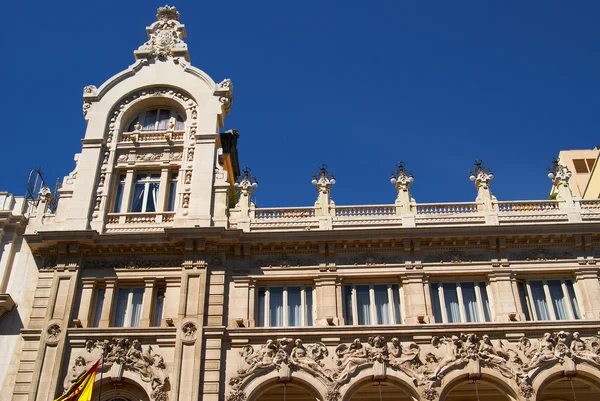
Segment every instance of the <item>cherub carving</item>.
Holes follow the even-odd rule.
[[[323,343],[319,343],[306,347],[303,344],[302,340],[296,338],[295,345],[290,355],[290,361],[295,365],[303,369],[316,376],[320,376],[328,379],[331,375],[331,372],[324,369],[323,365],[320,361],[323,357],[328,356],[328,351],[326,347]]]
[[[338,383],[343,383],[354,373],[359,366],[370,363],[369,359],[369,355],[366,347],[361,344],[360,339],[356,338],[349,347],[344,344],[340,344],[336,349],[336,353],[338,360],[336,361],[338,373],[335,378]]]
[[[575,359],[582,361],[585,361],[600,368],[600,349],[597,338],[588,339],[587,344],[580,338],[579,332],[574,332],[570,348],[571,352]]]

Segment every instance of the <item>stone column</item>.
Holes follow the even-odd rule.
[[[144,278],[144,292],[142,306],[142,312],[140,320],[140,327],[150,327],[151,325],[153,304],[155,298],[156,288],[155,290],[156,282],[156,278]]]
[[[600,285],[598,268],[583,268],[575,272],[575,283],[574,287],[579,305],[582,310],[584,318],[595,320],[600,318]]]
[[[392,172],[391,183],[394,184],[398,193],[395,203],[396,211],[396,215],[402,217],[402,227],[415,227],[416,202],[412,197],[410,191],[410,187],[414,179],[411,171],[406,170],[404,162],[398,162],[396,171]]]
[[[96,287],[96,278],[85,278],[80,281],[82,281],[82,286],[78,318],[81,322],[82,327],[90,327],[91,321],[93,318],[92,314],[94,309],[93,306],[94,290]]]
[[[315,214],[319,222],[319,228],[330,230],[332,229],[332,221],[335,214],[335,204],[331,198],[331,186],[336,183],[335,177],[327,171],[327,165],[322,164],[318,173],[313,176],[312,184],[316,186],[318,194],[318,197],[315,203]]]
[[[338,298],[338,293],[337,288],[339,281],[338,276],[321,276],[315,279],[316,301],[317,310],[316,313],[316,319],[317,325],[326,326],[328,325],[327,319],[332,319],[332,324],[337,325],[342,324],[342,320],[338,313],[340,309],[337,305],[341,305],[342,300]]]
[[[231,212],[232,221],[237,222],[237,228],[246,232],[250,231],[250,224],[253,217],[252,213],[255,205],[251,202],[251,197],[254,190],[258,185],[256,178],[250,174],[251,170],[246,167],[242,174],[234,184],[235,188],[239,189],[239,198],[235,207]]]
[[[404,309],[406,313],[405,318],[406,324],[415,324],[419,323],[419,317],[422,316],[425,322],[428,320],[433,323],[433,312],[428,313],[428,308],[431,312],[432,309],[426,307],[430,302],[430,298],[426,297],[425,286],[428,284],[424,274],[420,272],[408,272],[400,276],[402,283]]]
[[[491,290],[487,296],[492,298],[494,314],[492,318],[494,322],[507,322],[511,320],[509,315],[514,314],[516,317],[520,311],[519,305],[517,300],[518,294],[515,294],[513,290],[515,286],[515,275],[511,272],[493,272],[488,274],[489,285]]]

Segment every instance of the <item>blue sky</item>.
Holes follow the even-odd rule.
[[[599,1],[344,1],[176,1],[187,29],[191,62],[216,80],[233,79],[235,101],[225,129],[239,128],[240,166],[250,166],[260,182],[255,194],[259,206],[311,205],[317,197],[310,180],[322,162],[337,176],[332,196],[338,205],[393,203],[396,194],[388,179],[397,161],[403,160],[414,173],[413,195],[418,202],[473,201],[477,193],[467,176],[475,158],[481,158],[495,173],[492,190],[499,200],[546,199],[551,184],[546,175],[552,158],[561,149],[585,149],[599,145],[600,105]],[[26,4],[10,2],[2,38],[4,52],[0,70],[4,92],[3,107],[9,123],[2,128],[2,141],[11,145],[0,147],[0,189],[23,195],[29,169],[41,165],[48,182],[71,172],[86,126],[81,111],[83,86],[101,83],[133,62],[133,51],[146,40],[145,27],[155,20],[156,8],[164,4],[146,1],[52,2],[34,0]]]

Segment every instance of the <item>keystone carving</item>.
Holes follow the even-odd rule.
[[[152,390],[151,396],[154,401],[168,401],[168,392],[170,388],[169,378],[163,357],[153,352],[152,346],[148,345],[145,350],[137,339],[132,341],[126,338],[101,341],[87,340],[85,347],[86,352],[76,358],[63,383],[65,391],[69,389],[89,370],[90,366],[104,355],[103,361],[99,369],[104,373],[110,372],[112,380],[120,381],[124,370],[130,371],[137,374],[143,382],[150,383]]]
[[[521,338],[516,344],[503,340],[493,340],[486,334],[481,337],[475,333],[446,336],[434,336],[430,345],[419,345],[413,342],[402,344],[396,336],[389,342],[382,336],[371,336],[365,344],[358,338],[349,344],[342,343],[336,346],[333,353],[321,342],[305,345],[301,339],[293,341],[288,338],[269,340],[260,348],[256,350],[249,344],[241,350],[242,361],[236,375],[229,379],[230,390],[228,401],[245,401],[244,384],[254,376],[270,370],[285,371],[289,369],[292,373],[301,369],[321,381],[329,389],[325,400],[338,401],[340,396],[339,389],[348,382],[361,369],[372,369],[374,380],[385,380],[386,369],[401,371],[410,377],[424,399],[435,400],[438,396],[438,389],[443,383],[444,377],[453,370],[465,370],[471,379],[480,379],[482,367],[492,369],[514,383],[523,398],[529,399],[534,396],[532,381],[541,371],[557,364],[562,365],[566,375],[575,375],[577,364],[584,363],[600,369],[600,337],[581,338],[580,334],[561,331],[556,333],[545,333],[541,339]]]

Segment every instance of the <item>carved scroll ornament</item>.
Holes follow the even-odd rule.
[[[110,372],[113,380],[121,380],[123,371],[127,370],[137,374],[143,382],[150,383],[152,390],[151,396],[154,401],[168,401],[168,392],[170,388],[169,378],[163,357],[155,353],[149,344],[144,351],[139,340],[119,339],[111,339],[113,340],[97,341],[87,340],[86,345],[86,353],[76,358],[63,383],[65,391],[72,387],[88,369],[104,354],[104,360],[99,369],[104,373]]]
[[[246,382],[261,372],[275,370],[279,372],[280,381],[290,380],[293,371],[303,370],[323,383],[327,391],[326,400],[337,401],[340,396],[340,389],[361,369],[372,368],[374,380],[385,380],[386,368],[402,372],[409,377],[424,399],[435,400],[438,396],[438,389],[443,383],[443,378],[454,370],[464,370],[473,379],[480,379],[482,367],[492,369],[513,382],[524,400],[534,396],[532,381],[539,372],[557,364],[563,365],[566,374],[573,374],[577,363],[584,363],[600,369],[600,337],[581,338],[579,334],[561,331],[556,333],[545,333],[541,339],[521,338],[516,344],[503,340],[492,340],[488,335],[464,334],[442,337],[434,336],[430,345],[419,345],[413,342],[402,344],[397,337],[388,342],[383,336],[372,336],[364,344],[357,338],[351,344],[340,343],[331,354],[323,342],[306,345],[300,339],[294,340],[287,338],[269,340],[260,348],[256,350],[249,344],[239,352],[242,358],[240,367],[229,383],[231,391],[227,401],[244,401],[246,396],[243,390]]]

